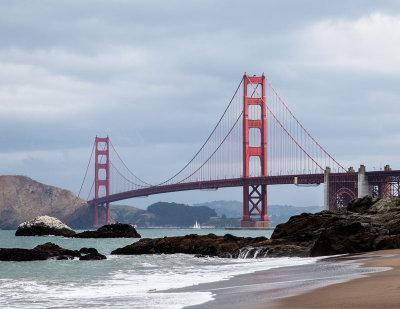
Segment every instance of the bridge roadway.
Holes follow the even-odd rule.
[[[199,190],[214,189],[228,187],[242,187],[245,185],[257,185],[264,184],[268,185],[289,184],[319,184],[324,183],[324,174],[305,174],[303,175],[294,175],[274,176],[252,177],[246,178],[224,179],[207,181],[183,183],[154,186],[113,194],[88,201],[91,204],[97,203],[98,204],[103,204],[136,197],[140,197],[164,193],[193,190]],[[331,172],[330,176],[336,175]],[[337,175],[343,175],[343,173],[338,173]]]
[[[113,194],[88,201],[91,204],[103,204],[133,198],[165,193],[194,190],[201,190],[214,189],[228,187],[242,187],[245,185],[257,185],[264,184],[268,185],[291,184],[319,184],[324,183],[324,174],[319,174],[286,175],[278,176],[271,176],[225,179],[206,181],[183,183],[154,186]],[[400,190],[400,170],[387,170],[385,171],[370,171],[365,173],[370,184],[375,184],[385,182],[396,182],[398,186],[397,190]],[[358,172],[350,172],[346,173],[329,173],[329,181],[340,181],[353,182],[357,183],[358,179]]]

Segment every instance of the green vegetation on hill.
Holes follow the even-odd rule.
[[[159,202],[148,207],[147,211],[155,215],[155,219],[154,221],[155,225],[164,226],[170,225],[173,226],[193,226],[196,220],[201,224],[207,221],[211,217],[217,216],[216,212],[208,207],[204,206],[199,206],[193,207],[186,205],[182,204]]]
[[[190,227],[194,225],[195,221],[198,221],[201,225],[208,221],[212,217],[217,217],[217,213],[208,207],[204,206],[193,207],[188,205],[173,203],[159,202],[149,206],[146,211],[134,207],[128,206],[111,205],[111,216],[115,221],[134,224],[140,227],[168,226],[170,227],[174,226],[179,227]]]
[[[161,202],[151,205],[145,210],[140,209],[130,206],[125,206],[111,205],[111,215],[113,219],[119,222],[134,224],[140,227],[168,226],[185,227],[192,227],[196,219],[202,226],[229,227],[239,227],[242,215],[242,203],[238,201],[216,201],[195,205],[197,206],[190,206],[182,204]],[[323,208],[318,206],[302,207],[297,207],[285,205],[269,205],[268,210],[271,226],[275,226],[288,220],[291,216],[300,214],[306,212],[311,213],[320,212]]]
[[[110,214],[112,219],[118,222],[125,223],[133,224],[138,226],[145,227],[150,226],[151,222],[154,218],[154,215],[143,210],[132,206],[115,205],[111,204],[110,207]]]

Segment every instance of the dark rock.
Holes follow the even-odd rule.
[[[46,260],[48,256],[46,256],[40,252],[35,251],[32,249],[9,248],[8,248],[0,248],[0,261],[23,261],[42,260]]]
[[[32,249],[6,248],[0,248],[0,260],[5,261],[22,261],[45,260],[50,258],[63,259],[72,259],[80,256],[79,252],[62,248],[54,244],[49,242],[41,245],[39,245]]]
[[[83,248],[85,252],[90,252],[86,255],[82,255],[80,251],[65,249],[55,244],[49,242],[44,244],[39,245],[32,249],[6,248],[0,248],[0,261],[22,261],[45,260],[49,259],[64,260],[68,260],[72,259],[77,258],[84,260],[94,260],[105,259],[106,257],[98,253],[96,249],[92,248]]]
[[[379,198],[373,198],[370,196],[365,196],[365,197],[352,200],[346,207],[348,211],[360,213],[365,213],[373,211],[372,205],[379,201]]]
[[[303,214],[299,216],[294,216],[286,223],[278,225],[271,238],[273,240],[279,240],[289,244],[295,244],[303,246],[309,256],[318,256],[364,252],[385,249],[391,249],[400,248],[400,198],[397,197],[383,200],[366,197],[356,199],[350,202],[348,206],[340,209],[329,211],[324,211],[314,214]]]
[[[33,250],[39,252],[40,252],[47,256],[48,258],[60,256],[66,256],[71,258],[69,259],[71,259],[75,257],[79,257],[80,255],[79,251],[73,250],[65,249],[53,243],[48,242],[44,244],[36,246]]]
[[[79,253],[84,254],[98,254],[98,253],[97,249],[93,248],[88,248],[84,247],[80,249],[79,252]]]
[[[116,223],[115,224],[105,225],[101,227],[95,231],[87,231],[77,234],[73,237],[82,238],[140,238],[141,236],[132,225],[128,224]]]
[[[228,234],[224,236],[217,236],[213,234],[201,235],[192,234],[190,235],[182,236],[151,239],[146,238],[125,247],[113,251],[112,254],[130,255],[147,254],[159,254],[163,253],[167,254],[180,253],[203,255],[207,256],[236,257],[240,256],[240,249],[257,244],[267,240],[265,237],[252,238],[236,237]]]
[[[101,260],[106,259],[106,256],[103,255],[98,253],[89,253],[89,254],[82,256],[78,259],[83,260]]]
[[[17,236],[42,236],[51,235],[69,237],[75,236],[75,232],[69,227],[56,218],[48,216],[39,216],[32,220],[20,224],[15,234]]]
[[[95,248],[88,248],[84,247],[79,250],[79,253],[84,254],[78,259],[83,260],[99,260],[106,259],[106,256],[103,255],[99,253],[98,252]]]

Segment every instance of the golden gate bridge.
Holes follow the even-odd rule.
[[[204,189],[214,189],[226,187],[243,187],[243,208],[242,227],[269,227],[267,207],[267,186],[279,184],[294,184],[299,185],[324,184],[324,209],[332,209],[343,206],[356,197],[367,195],[384,198],[399,195],[400,171],[392,171],[388,165],[381,171],[367,172],[362,165],[357,172],[352,168],[346,169],[321,146],[297,119],[273,87],[265,75],[259,76],[249,76],[245,73],[224,112],[206,140],[190,161],[172,176],[161,183],[152,184],[139,178],[124,162],[116,150],[109,137],[96,137],[88,165],[79,195],[85,198],[94,210],[94,225],[98,226],[110,223],[110,203],[131,198],[171,192]],[[90,171],[94,171],[94,180],[88,177]]]

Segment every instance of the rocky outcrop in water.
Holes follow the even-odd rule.
[[[90,228],[93,224],[93,209],[83,200],[70,191],[55,187],[43,184],[25,176],[15,175],[0,175],[0,229],[16,229],[21,222],[29,221],[36,217],[46,215],[55,217],[73,228]]]
[[[268,240],[265,237],[251,238],[236,237],[229,234],[222,236],[217,236],[213,234],[201,235],[191,234],[191,235],[172,237],[168,237],[153,239],[142,239],[137,242],[122,248],[112,251],[112,254],[125,255],[154,254],[163,254],[183,253],[225,257],[238,257],[241,252],[240,250],[245,247],[251,245],[257,246],[258,243]]]
[[[211,234],[202,236],[196,235],[190,235],[179,237],[168,237],[156,239],[143,239],[126,247],[115,250],[111,254],[162,254],[183,253],[224,257],[242,257],[317,256],[364,252],[385,249],[391,249],[400,248],[400,197],[381,200],[368,197],[353,200],[347,207],[313,214],[306,213],[291,217],[288,222],[277,226],[270,239],[262,238],[249,238],[235,237],[231,235],[219,236]]]
[[[39,216],[34,219],[20,224],[15,234],[17,236],[34,236],[53,235],[58,236],[73,237],[76,233],[68,226],[64,224],[58,219],[53,217],[47,216]]]
[[[291,244],[286,244],[269,240],[265,237],[259,237],[255,238],[247,237],[238,237],[228,234],[222,236],[218,236],[214,234],[202,235],[191,234],[191,235],[172,237],[168,237],[153,239],[146,238],[125,247],[114,250],[111,254],[120,255],[160,254],[170,254],[179,253],[194,254],[198,256],[215,256],[223,258],[256,258],[267,257],[290,256],[307,256],[304,247]]]
[[[115,223],[116,224],[105,225],[101,227],[95,231],[87,231],[77,234],[73,237],[82,238],[140,238],[141,236],[131,224]]]
[[[32,249],[8,248],[0,248],[0,261],[24,261],[45,260],[49,259],[64,260],[68,260],[78,258],[81,260],[96,260],[107,259],[104,255],[99,254],[96,249],[92,248],[83,248],[79,251],[75,250],[71,250],[62,248],[55,244],[49,242],[41,245],[39,245]]]

